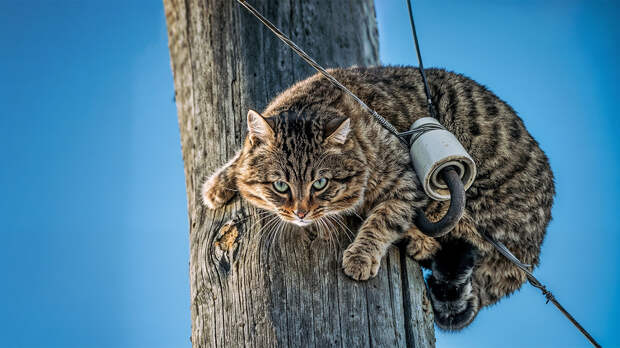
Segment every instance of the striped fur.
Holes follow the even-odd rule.
[[[202,191],[204,204],[211,208],[221,207],[238,191],[244,199],[256,206],[274,212],[285,221],[304,226],[337,215],[355,213],[365,218],[354,240],[345,251],[343,257],[344,272],[354,279],[365,280],[375,276],[387,248],[395,241],[405,238],[409,240],[407,252],[433,271],[428,284],[438,327],[449,330],[458,330],[468,325],[482,308],[517,290],[525,280],[523,274],[491,248],[479,234],[485,231],[504,244],[525,263],[538,265],[540,249],[551,214],[554,192],[553,176],[546,157],[512,108],[484,87],[465,76],[438,69],[426,69],[427,75],[441,123],[457,137],[477,163],[478,176],[467,194],[466,212],[459,224],[448,236],[436,239],[429,238],[420,233],[413,224],[417,208],[425,209],[430,219],[440,219],[448,203],[432,202],[425,196],[412,169],[407,149],[348,97],[318,74],[296,84],[275,98],[261,115],[250,113],[246,141],[238,155],[206,181]],[[414,121],[428,115],[420,73],[412,67],[375,67],[330,70],[334,76],[401,131],[407,130]],[[273,186],[276,181],[286,183],[289,191],[279,193]],[[327,185],[318,191],[312,184],[322,178],[327,179]]]

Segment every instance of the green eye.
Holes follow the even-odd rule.
[[[321,190],[322,189],[327,185],[328,181],[326,178],[321,178],[317,180],[311,185],[317,190]]]
[[[288,191],[289,187],[287,183],[281,181],[277,181],[273,183],[273,185],[276,190],[277,191],[283,193],[287,191]]]

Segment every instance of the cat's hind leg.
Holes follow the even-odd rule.
[[[459,330],[471,323],[476,316],[480,308],[479,297],[472,283],[472,277],[478,256],[478,252],[474,246],[462,239],[449,239],[441,242],[441,248],[436,254],[431,264],[432,274],[426,279],[437,325],[442,329],[451,331]]]
[[[406,231],[407,240],[407,244],[406,249],[407,254],[415,260],[420,261],[427,260],[434,256],[440,248],[440,243],[434,238],[424,235],[417,227],[413,227]]]

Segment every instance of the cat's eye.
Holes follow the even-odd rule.
[[[321,178],[317,180],[312,184],[312,185],[314,189],[319,190],[323,189],[327,184],[328,182],[329,181],[325,178]]]
[[[277,191],[283,193],[289,190],[289,185],[286,183],[282,181],[277,181],[273,183],[273,185],[276,190]]]

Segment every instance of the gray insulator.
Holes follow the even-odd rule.
[[[450,192],[439,173],[446,167],[451,166],[455,168],[466,190],[471,186],[476,175],[476,167],[474,161],[454,135],[443,127],[435,118],[425,117],[416,121],[410,128],[413,133],[410,154],[415,170],[427,195],[435,200],[443,201],[450,199]]]

